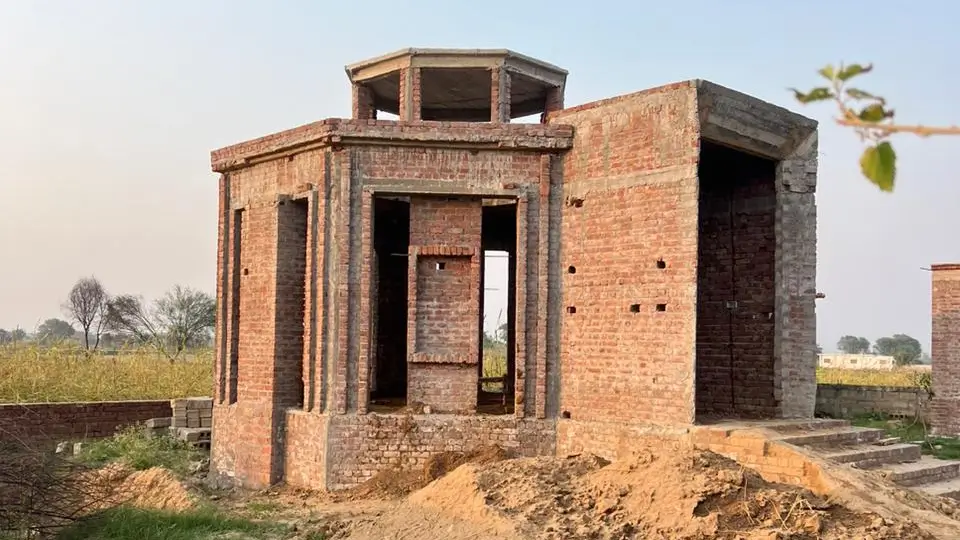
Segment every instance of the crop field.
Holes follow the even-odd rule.
[[[75,347],[43,347],[22,344],[0,346],[0,403],[99,401],[157,399],[210,395],[212,388],[212,351],[194,352],[172,363],[153,351],[143,350],[122,351],[114,355],[95,354],[88,356]]]
[[[817,381],[821,384],[839,384],[865,386],[885,386],[914,387],[924,385],[924,379],[929,380],[930,372],[907,369],[881,370],[857,370],[826,368],[817,368]]]

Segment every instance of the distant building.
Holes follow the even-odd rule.
[[[896,365],[894,356],[888,356],[865,354],[848,354],[838,353],[836,354],[823,354],[819,355],[818,366],[822,368],[856,369],[873,370],[892,370]]]

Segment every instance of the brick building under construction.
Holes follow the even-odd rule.
[[[212,152],[212,167],[220,176],[217,343],[212,469],[250,488],[282,481],[298,486],[338,489],[356,485],[383,468],[421,464],[432,453],[497,444],[527,456],[584,451],[614,458],[636,434],[655,428],[666,432],[717,419],[813,417],[815,398],[815,325],[817,122],[704,80],[687,81],[564,109],[565,70],[507,50],[408,49],[346,67],[353,93],[353,118],[324,120]],[[484,253],[495,250],[509,254],[506,377],[492,382],[482,376]],[[512,119],[538,114],[541,123],[511,123]],[[379,121],[378,111],[399,117]]]

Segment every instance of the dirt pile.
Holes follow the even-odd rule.
[[[176,511],[184,510],[194,506],[194,499],[180,481],[168,470],[158,467],[137,471],[118,464],[112,464],[103,468],[87,472],[80,479],[88,488],[89,511],[96,511],[124,504],[140,508]]]
[[[365,539],[402,537],[412,540],[435,538],[495,538],[560,539],[579,538],[601,540],[640,538],[759,540],[789,539],[932,539],[912,524],[896,522],[867,512],[855,512],[794,487],[770,484],[732,461],[707,452],[665,445],[637,452],[633,457],[613,464],[586,454],[564,458],[529,458],[493,461],[485,464],[467,463],[415,492],[395,508],[371,519],[344,525],[333,538]]]
[[[420,470],[387,469],[375,475],[359,486],[336,495],[335,500],[394,499],[402,497],[425,486],[464,464],[487,464],[509,459],[512,455],[502,448],[495,446],[487,446],[468,452],[447,452],[436,454],[429,458]]]

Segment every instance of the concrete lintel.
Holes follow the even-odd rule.
[[[696,80],[701,134],[704,138],[773,159],[781,160],[791,157],[797,150],[817,129],[817,121],[754,97],[708,81]]]
[[[508,72],[528,78],[542,84],[547,87],[564,87],[567,75],[565,70],[548,70],[536,64],[515,58],[507,58],[503,66]]]
[[[432,195],[465,196],[487,198],[526,199],[526,193],[520,189],[513,189],[466,186],[452,182],[431,180],[409,180],[369,178],[363,180],[363,189],[375,194],[414,195]]]

